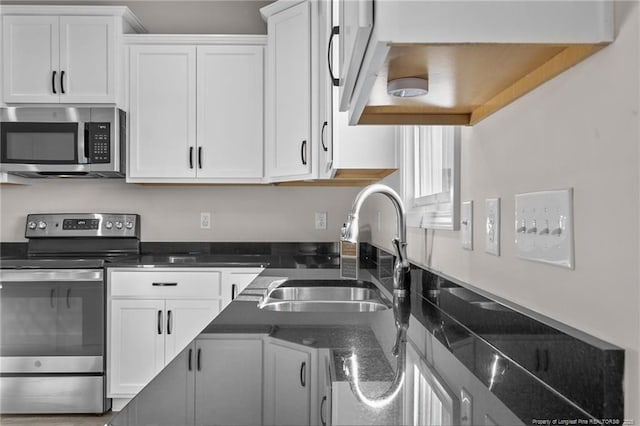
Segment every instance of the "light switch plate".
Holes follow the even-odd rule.
[[[490,254],[497,256],[500,256],[500,198],[492,198],[490,199],[486,199],[486,216],[485,239],[485,251]]]
[[[466,201],[461,204],[460,220],[461,241],[462,249],[473,250],[473,201]]]
[[[573,190],[571,189],[515,194],[515,239],[517,256],[523,259],[546,263],[571,269],[574,268],[573,202]]]

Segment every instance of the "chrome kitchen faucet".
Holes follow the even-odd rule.
[[[372,194],[379,193],[388,197],[392,202],[395,208],[396,213],[397,227],[396,237],[392,240],[396,256],[394,267],[393,287],[394,291],[394,295],[405,296],[408,292],[410,288],[410,281],[409,276],[410,268],[406,253],[406,212],[402,201],[399,195],[391,188],[382,184],[373,184],[362,189],[357,195],[352,207],[351,213],[348,217],[348,221],[342,231],[341,241],[354,244],[358,244],[359,229],[359,212],[365,200]]]

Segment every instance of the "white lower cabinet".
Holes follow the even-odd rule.
[[[262,408],[263,344],[261,335],[250,337],[246,335],[218,335],[214,337],[208,335],[196,340],[195,407],[195,425],[200,426],[215,424],[234,426],[259,426],[263,424]]]
[[[228,278],[238,274],[245,286],[261,272],[262,268],[230,268],[226,269],[198,268],[159,268],[152,271],[136,268],[114,268],[108,270],[107,366],[107,396],[113,399],[113,411],[118,411],[145,386],[209,324],[231,300],[232,293],[223,277]]]
[[[265,346],[265,358],[264,403],[265,425],[315,425],[317,416],[317,349],[273,339],[267,339]]]

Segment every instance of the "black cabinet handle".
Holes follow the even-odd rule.
[[[50,291],[50,306],[52,309],[55,308],[54,301],[54,297],[56,292],[55,288],[52,288]]]
[[[306,361],[303,361],[300,368],[300,382],[302,386],[302,387],[306,387]]]
[[[64,94],[65,94],[64,85],[64,79],[65,71],[61,71],[60,81],[61,93]]]
[[[71,288],[68,288],[66,294],[66,303],[67,309],[70,309],[70,298]]]
[[[190,169],[193,169],[193,153],[194,149],[195,148],[191,147],[189,149],[189,165]]]
[[[328,148],[325,143],[325,131],[328,125],[328,121],[324,121],[321,132],[321,142],[323,150],[326,152],[328,151]]]
[[[332,49],[333,37],[340,34],[339,26],[333,26],[329,40],[327,54],[328,65],[329,73],[333,86],[340,86],[340,79],[335,77],[333,73],[332,58],[331,59]]]
[[[326,422],[325,418],[324,411],[325,404],[327,400],[327,396],[323,396],[320,407],[320,417],[322,425],[322,426],[326,426]]]
[[[201,371],[201,348],[199,348],[197,349],[196,362],[196,367],[197,371]]]
[[[307,165],[306,151],[306,147],[307,141],[305,140],[303,140],[301,146],[301,160],[303,165]]]
[[[154,282],[153,281],[152,286],[176,286],[179,284],[176,282]]]
[[[158,310],[158,314],[157,329],[157,334],[160,335],[162,334],[162,310]]]
[[[199,169],[202,169],[202,147],[198,147],[198,165]]]
[[[188,352],[188,371],[192,371],[192,361],[193,349],[190,348]]]
[[[55,86],[55,79],[57,71],[54,70],[52,73],[52,81],[51,79],[52,86],[52,90],[53,94],[57,94]]]
[[[172,332],[172,311],[170,310],[168,310],[167,315],[167,334],[171,334]]]
[[[237,286],[236,284],[232,284],[231,293],[231,300],[234,300],[236,298]]]

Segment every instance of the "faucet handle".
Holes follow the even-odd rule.
[[[394,238],[392,241],[393,246],[395,251],[398,258],[398,262],[404,267],[408,266],[408,261],[406,253],[406,247],[407,243],[405,242],[400,242],[399,238]]]

